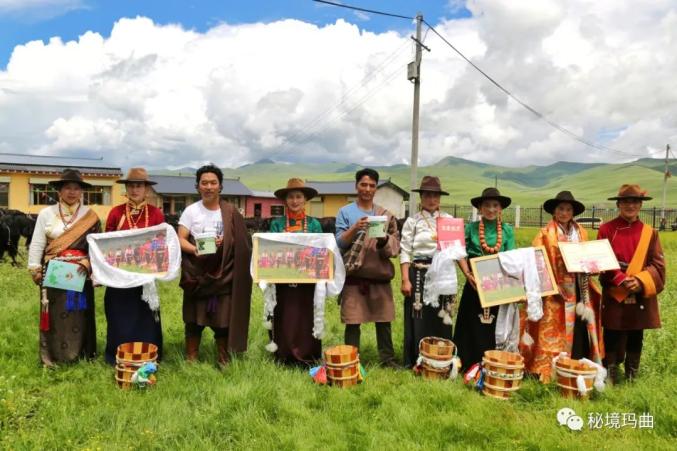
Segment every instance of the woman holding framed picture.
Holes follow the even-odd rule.
[[[585,206],[574,198],[570,191],[562,191],[553,198],[544,202],[543,209],[552,215],[552,220],[540,231],[533,241],[532,246],[545,246],[558,286],[559,294],[545,297],[543,301],[543,316],[538,322],[522,321],[535,343],[525,353],[525,365],[527,371],[538,376],[541,382],[548,383],[552,376],[552,358],[557,356],[561,352],[567,352],[573,359],[587,358],[600,364],[603,356],[602,341],[599,336],[601,329],[599,311],[601,295],[598,288],[591,283],[587,274],[568,273],[558,245],[561,242],[576,242],[587,241],[587,231],[573,219],[585,211]]]
[[[315,284],[311,283],[299,284],[287,284],[277,283],[275,286],[277,302],[273,312],[271,338],[276,345],[274,352],[275,359],[280,362],[290,364],[308,365],[321,358],[321,341],[313,337]],[[285,202],[285,215],[272,220],[270,226],[270,232],[279,233],[323,233],[318,219],[305,215],[305,203],[318,194],[316,190],[305,185],[302,179],[293,178],[288,180],[287,187],[276,190],[274,195]],[[290,266],[296,263],[291,253]]]
[[[511,198],[501,195],[498,189],[491,187],[483,190],[481,195],[471,199],[471,204],[478,209],[481,217],[478,221],[468,223],[465,228],[465,236],[467,259],[459,260],[459,265],[466,278],[466,282],[461,296],[453,341],[457,347],[463,370],[467,370],[471,366],[481,361],[485,351],[495,349],[496,343],[495,335],[498,307],[482,308],[477,290],[477,283],[469,267],[468,259],[510,250],[516,248],[513,227],[502,222],[502,210],[510,206]]]

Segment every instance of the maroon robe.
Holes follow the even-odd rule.
[[[619,302],[611,296],[610,289],[621,285],[626,276],[624,270],[616,270],[603,273],[599,278],[603,288],[602,305],[602,324],[604,328],[612,330],[635,330],[660,328],[661,324],[657,296],[663,290],[665,282],[665,262],[657,231],[653,230],[646,258],[641,270],[649,273],[656,289],[656,294],[646,295],[644,290]],[[608,239],[619,262],[623,264],[629,264],[637,249],[644,224],[640,220],[630,223],[619,217],[600,226],[597,239]]]

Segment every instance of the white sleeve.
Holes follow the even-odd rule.
[[[45,208],[38,216],[29,249],[28,258],[28,268],[42,267],[42,260],[47,241],[45,229],[47,211]]]
[[[413,258],[414,232],[415,219],[411,217],[405,221],[402,229],[400,245],[400,264],[411,263]]]
[[[181,215],[179,221],[179,225],[183,226],[190,231],[192,231],[192,229],[193,217],[191,213],[192,209],[189,207],[185,209],[184,210]]]

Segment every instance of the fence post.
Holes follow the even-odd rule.
[[[595,207],[593,204],[592,209],[591,226],[591,227],[594,231],[596,223],[595,220]]]
[[[543,210],[541,207],[539,210],[539,227],[543,227]]]
[[[521,212],[520,207],[518,204],[515,208],[515,219],[514,223],[515,225],[515,229],[520,228],[520,214]]]
[[[654,205],[653,209],[652,222],[652,226],[655,230],[656,226],[656,208]]]
[[[457,218],[457,204],[454,204],[454,212],[453,214],[454,218]]]

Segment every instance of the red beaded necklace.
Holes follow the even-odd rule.
[[[497,253],[500,249],[502,245],[502,226],[501,215],[500,212],[496,220],[497,238],[496,243],[494,247],[489,247],[486,242],[485,233],[485,229],[484,218],[480,219],[479,228],[479,234],[480,244],[484,253],[493,254]]]
[[[137,226],[140,221],[142,216],[145,216],[143,228],[148,227],[149,223],[149,211],[148,207],[146,203],[144,203],[135,222],[134,219],[133,221],[130,209],[130,205],[128,202],[125,206],[126,221],[129,229],[134,229],[138,228]]]

